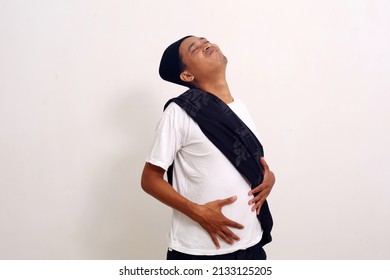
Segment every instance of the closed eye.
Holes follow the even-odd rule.
[[[191,52],[192,53],[194,53],[199,50],[199,47],[206,44],[209,44],[209,41],[205,40],[207,41],[202,42],[199,44],[194,46]]]
[[[202,37],[200,38],[199,38],[201,42],[200,43],[198,42],[193,42],[193,43],[189,45],[188,50],[188,52],[192,53],[201,45],[206,43],[210,43],[209,42],[206,38]],[[207,41],[205,42],[202,41]]]

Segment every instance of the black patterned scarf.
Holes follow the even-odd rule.
[[[164,109],[172,102],[174,102],[184,109],[189,116],[197,123],[202,131],[206,136],[228,159],[236,168],[251,184],[252,188],[257,187],[263,180],[263,175],[264,171],[259,159],[264,155],[262,145],[254,134],[238,116],[220,99],[212,94],[194,88],[187,91],[178,97],[171,99],[165,104]],[[260,242],[262,246],[272,241],[271,233],[273,222],[267,201],[265,201],[262,206],[258,218],[263,230],[263,235]],[[172,185],[172,177],[173,163],[168,170],[168,181]]]

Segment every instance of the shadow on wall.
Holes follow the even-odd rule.
[[[151,144],[154,131],[158,118],[162,111],[162,104],[157,104],[152,93],[139,90],[130,90],[121,94],[117,94],[118,98],[113,98],[113,104],[107,104],[108,131],[112,130],[115,140],[109,143],[117,143],[106,155],[106,159],[96,165],[95,173],[91,181],[91,203],[86,210],[86,220],[88,224],[85,228],[83,244],[86,259],[165,259],[166,243],[165,238],[168,231],[170,220],[170,209],[157,201],[145,193],[140,186],[140,179],[145,160]]]

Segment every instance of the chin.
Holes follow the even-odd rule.
[[[222,61],[223,63],[227,64],[228,62],[228,60],[226,56],[223,56]]]

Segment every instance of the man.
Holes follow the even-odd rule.
[[[172,224],[169,239],[167,259],[267,259],[262,246],[271,241],[270,233],[272,226],[272,220],[266,201],[276,179],[262,156],[262,147],[254,135],[256,128],[246,108],[242,102],[231,95],[226,79],[227,59],[217,45],[210,43],[205,37],[187,36],[170,45],[164,52],[160,65],[160,75],[164,80],[189,87],[190,90],[168,104],[157,127],[153,146],[144,168],[141,181],[142,188],[148,193],[165,204],[173,208]],[[256,171],[253,177],[261,179],[252,181],[243,175],[253,165]],[[225,132],[225,126],[230,126],[230,122],[237,123],[240,128],[239,136],[233,134],[238,131],[236,127],[228,128],[229,132]],[[173,163],[170,184],[164,178],[164,174]],[[257,164],[250,163],[250,145],[255,146],[254,158]],[[246,145],[247,138],[252,142]]]

